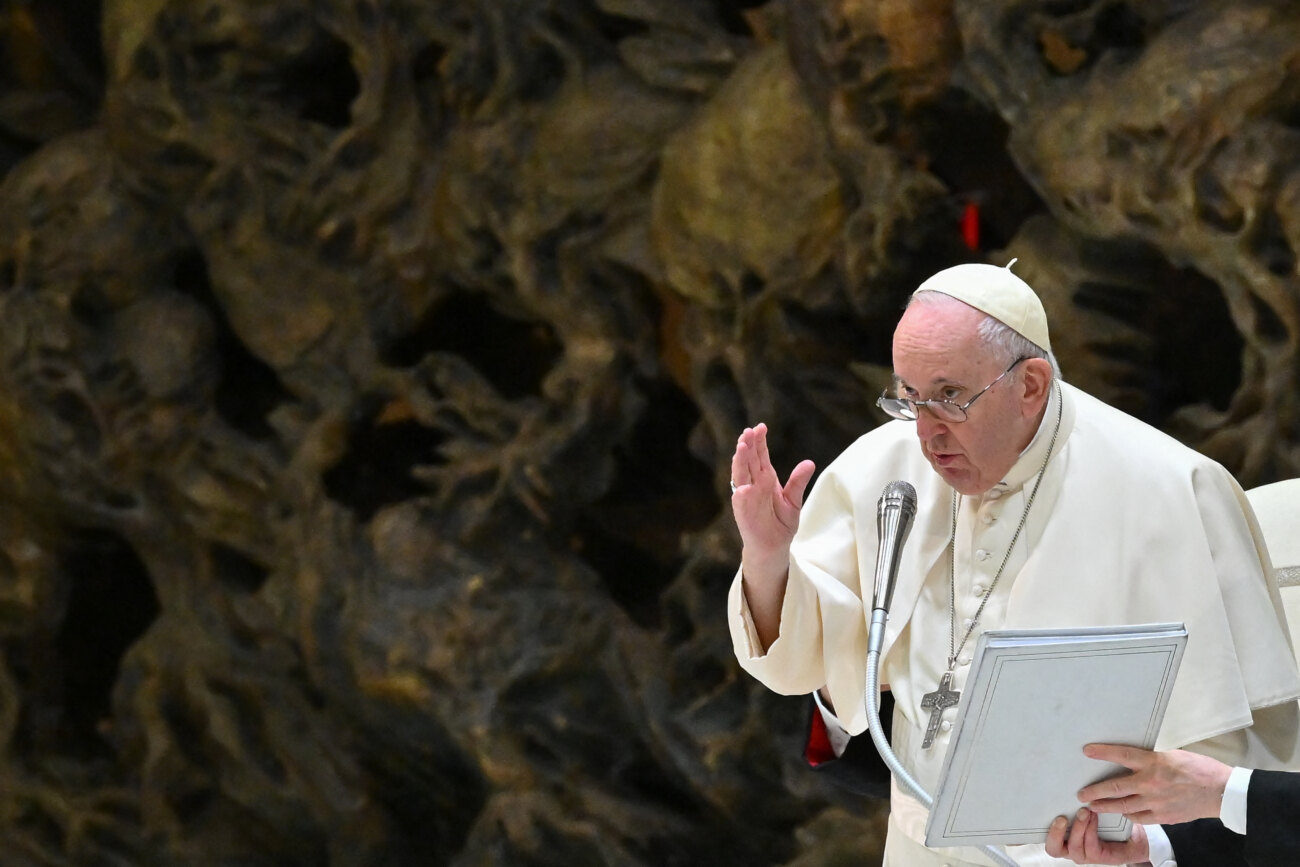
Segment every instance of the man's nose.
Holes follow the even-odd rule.
[[[918,436],[922,441],[926,442],[947,431],[947,423],[937,418],[928,406],[920,406],[918,410],[916,424]]]

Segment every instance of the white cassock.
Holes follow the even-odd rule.
[[[1153,428],[1062,382],[1051,398],[1041,428],[1003,481],[981,497],[961,497],[955,540],[956,642],[999,570],[1046,455],[1061,406],[1060,428],[1031,511],[953,673],[953,688],[963,690],[975,642],[984,629],[1101,626],[1182,621],[1190,636],[1156,745],[1159,750],[1189,746],[1234,766],[1294,769],[1300,761],[1300,678],[1264,543],[1243,491],[1224,468]],[[844,728],[856,735],[867,728],[863,694],[868,620],[877,547],[876,513],[879,496],[888,483],[901,478],[916,487],[919,510],[903,553],[883,645],[881,683],[888,683],[896,701],[892,733],[894,750],[924,788],[933,795],[950,736],[951,710],[932,748],[920,748],[930,714],[920,708],[922,694],[935,689],[946,667],[950,644],[949,559],[952,490],[924,459],[912,423],[893,421],[864,435],[824,470],[806,501],[795,541],[777,641],[762,653],[737,574],[728,601],[734,650],[741,666],[776,693],[795,695],[825,689]],[[924,850],[925,807],[894,787],[886,865],[991,864],[976,848]],[[1009,847],[1020,864],[1067,864],[1035,846]]]

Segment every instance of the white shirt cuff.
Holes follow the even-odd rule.
[[[1221,804],[1219,818],[1226,828],[1238,834],[1247,834],[1247,795],[1252,770],[1247,768],[1235,767],[1232,771],[1226,785]]]
[[[1170,841],[1160,824],[1144,825],[1147,837],[1149,850],[1148,860],[1153,867],[1177,867],[1176,862]]]
[[[821,698],[819,690],[814,692],[813,696],[826,728],[828,738],[834,754],[837,758],[841,757],[850,740],[851,736],[842,726],[833,712],[826,707]]]

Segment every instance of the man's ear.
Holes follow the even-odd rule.
[[[1035,414],[1045,405],[1050,389],[1053,377],[1051,364],[1046,359],[1038,358],[1030,358],[1022,363],[1022,376],[1023,398],[1029,415]]]

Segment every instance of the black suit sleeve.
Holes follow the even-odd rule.
[[[1247,798],[1247,834],[1243,836],[1228,830],[1216,819],[1205,819],[1183,824],[1165,826],[1179,867],[1294,867],[1300,863],[1300,773],[1255,770],[1251,775]]]
[[[1245,867],[1249,863],[1245,856],[1245,837],[1229,830],[1217,819],[1200,819],[1192,822],[1162,826],[1170,840],[1178,867]]]
[[[1294,867],[1300,863],[1300,774],[1292,772],[1255,770],[1251,775],[1247,798],[1247,833],[1245,837],[1245,860],[1250,867]]]
[[[824,776],[843,788],[858,794],[876,798],[889,798],[891,773],[879,755],[869,735],[865,733],[852,738],[839,758],[807,765],[815,772]],[[893,699],[889,692],[881,692],[881,715],[882,725],[888,737],[893,713]],[[820,713],[811,695],[808,700],[809,714],[809,733],[814,722],[813,716]]]

